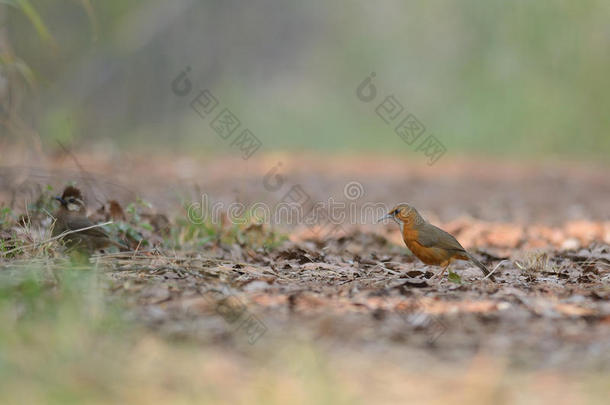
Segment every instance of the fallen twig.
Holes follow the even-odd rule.
[[[509,262],[509,260],[502,260],[502,261],[498,263],[490,273],[485,276],[482,280],[488,279],[489,277],[493,275],[493,274],[500,266],[501,265],[506,262]]]
[[[62,238],[70,234],[76,233],[87,230],[108,225],[113,223],[113,221],[109,221],[104,223],[94,225],[87,227],[74,230],[66,231],[60,234],[50,238],[43,241],[37,242],[30,244],[14,248],[4,252],[0,252],[3,257],[13,252],[21,250],[30,248],[34,248],[45,244]]]

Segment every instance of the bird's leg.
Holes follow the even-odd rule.
[[[442,279],[442,278],[450,263],[448,262],[442,269],[442,270],[433,277],[433,279],[437,279],[438,277],[439,281]]]

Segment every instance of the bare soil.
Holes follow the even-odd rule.
[[[343,192],[347,183],[357,181],[364,191],[355,203],[359,207],[368,202],[396,203],[407,201],[419,208],[430,221],[450,231],[491,269],[504,260],[495,273],[497,282],[486,281],[470,263],[458,262],[451,267],[462,279],[432,280],[437,269],[420,263],[402,244],[397,228],[391,224],[343,224],[339,233],[320,240],[310,226],[282,228],[289,240],[269,248],[210,241],[197,250],[175,251],[162,247],[138,253],[97,255],[92,259],[109,280],[108,295],[125,301],[129,310],[127,316],[162,336],[237,351],[247,356],[273,349],[277,341],[311,341],[329,353],[357,353],[373,362],[383,359],[415,371],[425,367],[469,364],[483,354],[502,359],[511,367],[530,369],[610,370],[610,177],[606,168],[554,163],[520,164],[462,161],[439,162],[436,166],[384,157],[324,157],[275,155],[245,162],[238,159],[155,158],[136,156],[78,156],[86,173],[76,167],[70,156],[60,156],[33,169],[7,162],[0,174],[3,202],[16,204],[34,197],[44,183],[59,188],[67,181],[75,181],[85,190],[92,209],[111,198],[124,205],[140,196],[173,220],[185,213],[182,205],[205,194],[217,201],[274,204],[294,185],[301,185],[314,200],[326,201],[331,197],[351,203]],[[271,190],[266,186],[265,177],[281,161],[282,187]]]

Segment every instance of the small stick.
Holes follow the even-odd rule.
[[[499,267],[501,265],[506,262],[509,262],[509,260],[503,260],[499,263],[498,263],[492,271],[481,280],[484,280],[490,277]]]
[[[141,239],[138,244],[132,256],[132,260],[134,259],[138,252],[141,245],[143,239]]]
[[[4,256],[15,251],[28,248],[35,247],[60,239],[67,235],[87,230],[95,228],[100,227],[113,223],[113,221],[107,221],[109,222],[102,223],[79,229],[67,231],[43,241],[35,243],[14,248],[4,252],[0,252]]]

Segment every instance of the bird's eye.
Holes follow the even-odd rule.
[[[397,208],[393,213],[393,215],[398,215],[399,211]]]

